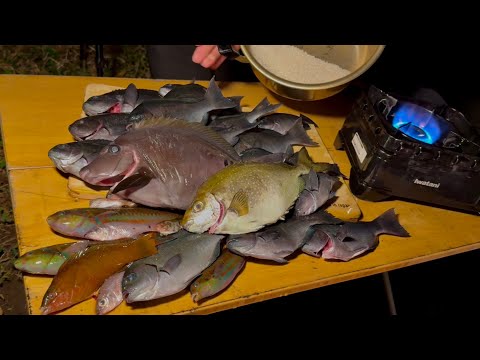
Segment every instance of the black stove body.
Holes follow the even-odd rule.
[[[478,132],[460,112],[448,106],[440,96],[432,90],[422,89],[415,97],[407,98],[387,93],[372,85],[358,98],[337,137],[335,143],[336,148],[345,150],[351,163],[349,183],[352,193],[359,198],[371,201],[379,201],[393,197],[480,214],[480,137]]]

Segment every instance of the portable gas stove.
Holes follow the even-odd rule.
[[[380,201],[392,197],[396,197],[463,211],[480,213],[480,136],[476,128],[472,126],[462,113],[448,106],[439,95],[432,90],[423,90],[416,96],[410,98],[388,94],[373,85],[359,97],[338,134],[334,144],[337,149],[345,149],[352,166],[349,181],[351,191],[358,198],[371,201]]]

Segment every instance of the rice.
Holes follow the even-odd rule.
[[[348,75],[351,72],[335,64],[330,63],[311,55],[304,51],[292,45],[250,45],[251,53],[260,64],[272,73],[281,78],[294,82],[306,84],[317,84],[332,81]]]

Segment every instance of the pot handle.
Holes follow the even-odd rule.
[[[234,49],[233,49],[232,45],[217,45],[218,50],[220,54],[224,56],[228,59],[234,59],[240,62],[245,63],[249,63],[247,58],[243,55],[243,53],[241,49],[238,51]]]

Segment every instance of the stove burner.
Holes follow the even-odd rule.
[[[442,119],[426,109],[413,103],[403,103],[398,106],[398,110],[394,111],[392,123],[393,127],[394,127],[413,139],[429,144],[434,144],[438,141],[444,138],[445,134],[450,130],[450,127],[442,121]]]
[[[372,201],[382,201],[392,197],[445,207],[480,214],[480,136],[464,115],[444,102],[429,100],[433,91],[425,92],[423,97],[409,97],[388,94],[372,85],[367,91],[363,92],[354,105],[335,141],[335,149],[345,149],[351,165],[349,185],[353,194],[362,199]]]

